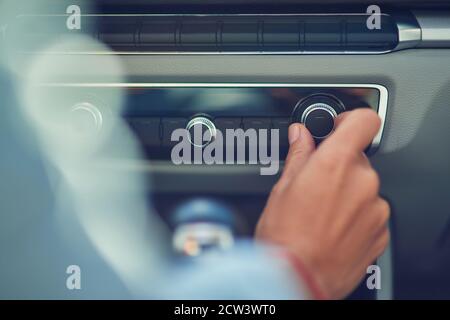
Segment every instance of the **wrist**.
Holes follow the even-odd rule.
[[[293,253],[289,251],[284,251],[285,258],[287,259],[294,270],[296,274],[299,279],[309,290],[311,298],[315,300],[323,300],[328,299],[324,291],[321,287],[318,280],[317,280],[312,271],[311,272],[299,257]]]

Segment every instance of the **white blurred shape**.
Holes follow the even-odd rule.
[[[153,295],[152,286],[157,279],[161,280],[166,258],[163,244],[167,242],[162,224],[151,211],[146,200],[146,181],[139,173],[118,169],[109,155],[113,152],[118,152],[131,158],[140,157],[138,143],[120,116],[123,103],[123,93],[121,88],[94,91],[94,96],[88,95],[84,89],[73,87],[63,89],[45,85],[51,83],[79,81],[84,69],[91,74],[101,75],[106,74],[110,82],[123,82],[120,62],[115,55],[103,55],[99,65],[98,60],[84,56],[56,55],[47,52],[63,52],[69,47],[108,50],[103,45],[92,39],[84,36],[74,36],[63,40],[44,50],[41,54],[35,56],[25,77],[26,81],[23,86],[23,99],[24,113],[35,130],[49,164],[57,167],[63,178],[61,184],[55,186],[56,190],[67,190],[71,192],[73,201],[63,203],[56,212],[64,234],[64,228],[70,228],[70,223],[65,223],[64,212],[75,212],[88,236],[98,251],[117,273],[132,292],[139,296]],[[89,112],[101,122],[101,130],[85,130],[85,126],[73,125],[74,110]],[[65,203],[75,203],[76,208],[72,211],[64,207]],[[88,80],[88,76],[81,80]]]
[[[28,53],[40,50],[47,45],[49,41],[60,39],[65,35],[80,32],[88,33],[93,26],[82,23],[81,30],[72,31],[67,29],[66,22],[69,19],[70,15],[66,13],[68,7],[75,3],[80,9],[82,14],[92,13],[94,2],[89,0],[60,0],[56,1],[52,0],[38,0],[34,1],[24,0],[0,0],[0,33],[1,37],[0,64],[14,74],[20,78],[24,70],[28,68],[33,56]]]

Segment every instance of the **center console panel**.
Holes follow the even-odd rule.
[[[293,84],[271,83],[256,84],[242,83],[162,83],[112,84],[108,85],[79,83],[58,87],[58,85],[45,87],[50,97],[55,90],[65,99],[63,103],[72,117],[75,109],[79,115],[86,112],[86,116],[73,117],[74,121],[93,122],[83,124],[82,127],[96,127],[98,118],[102,119],[101,125],[107,125],[108,118],[101,115],[110,113],[109,106],[102,103],[102,96],[108,96],[110,90],[123,90],[125,94],[124,106],[120,113],[135,135],[149,160],[163,160],[170,161],[171,150],[177,142],[171,140],[173,130],[186,128],[190,129],[197,125],[216,131],[220,131],[224,136],[224,148],[235,141],[226,141],[225,134],[227,129],[257,130],[266,129],[269,135],[272,129],[277,129],[279,134],[279,159],[284,159],[288,148],[287,130],[290,124],[296,122],[305,123],[318,144],[331,133],[334,125],[334,119],[339,113],[360,108],[370,108],[378,113],[384,126],[388,96],[387,90],[384,86],[373,84]],[[380,143],[383,131],[383,125],[366,151],[370,154],[374,153]],[[78,90],[72,90],[75,85]],[[196,147],[205,147],[206,144]]]

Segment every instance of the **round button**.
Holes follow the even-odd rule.
[[[188,137],[189,141],[193,146],[198,147],[204,147],[213,141],[216,135],[216,128],[214,124],[211,120],[206,117],[202,116],[198,116],[193,118],[187,123],[186,128],[189,133]]]
[[[84,102],[75,104],[71,109],[71,121],[73,129],[83,134],[87,135],[98,132],[101,130],[103,123],[103,118],[102,114],[98,108],[94,105],[88,102]]]
[[[321,139],[325,138],[333,131],[334,127],[334,120],[337,114],[333,107],[323,103],[316,103],[306,108],[302,115],[301,122],[305,124],[305,125],[311,133],[314,138]]]
[[[320,94],[314,94],[304,98],[297,103],[293,111],[292,118],[292,122],[303,123],[310,131],[316,143],[320,143],[324,139],[331,134],[334,129],[334,120],[338,115],[346,110],[344,104],[338,99],[332,95],[319,93]]]

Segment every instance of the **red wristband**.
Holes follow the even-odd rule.
[[[310,290],[313,299],[320,300],[325,300],[326,296],[311,273],[299,258],[290,252],[285,251],[285,256],[289,261],[293,267],[299,277],[303,282]]]

